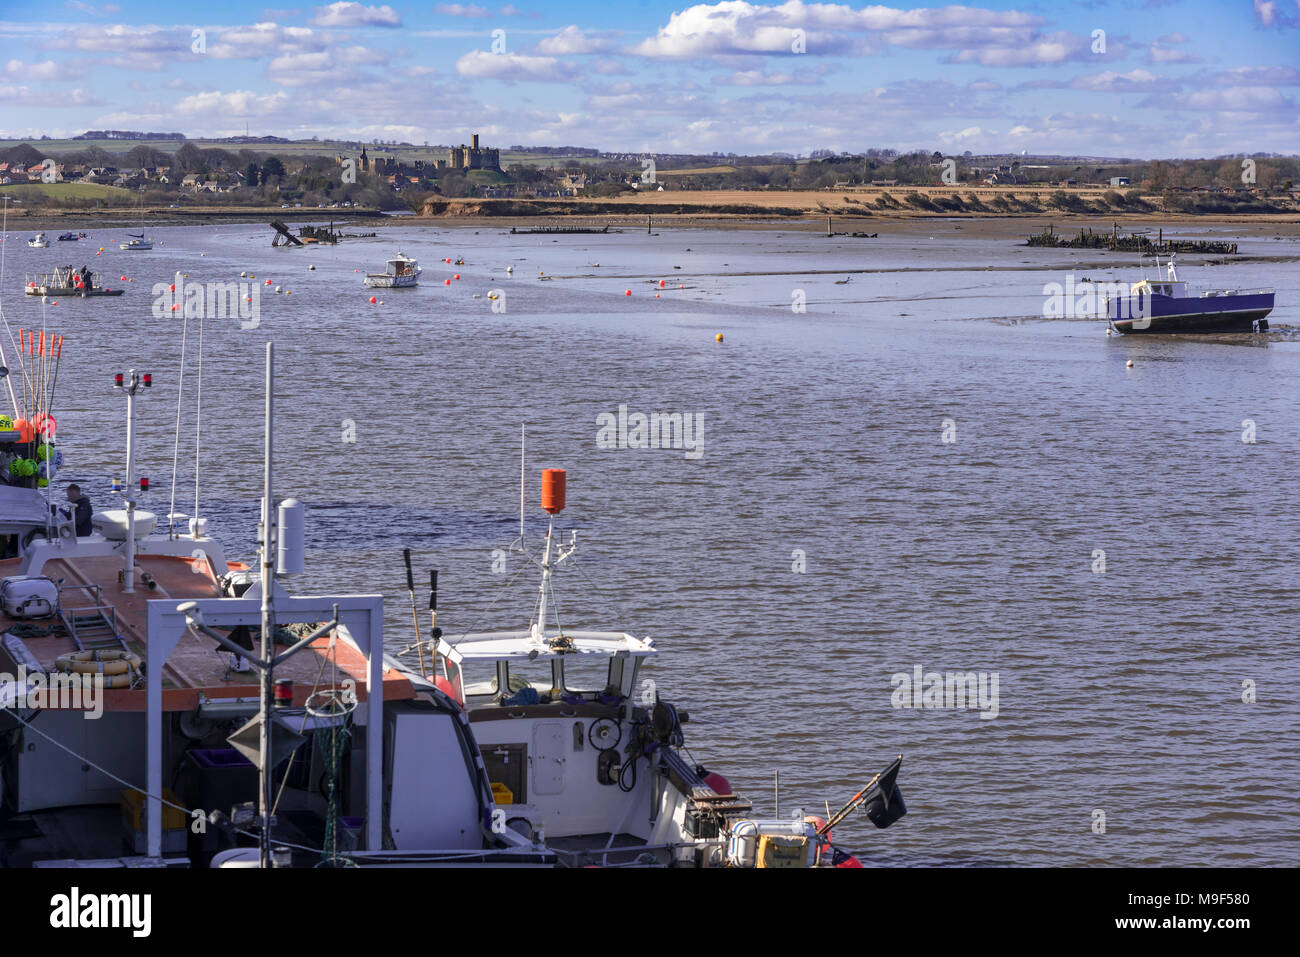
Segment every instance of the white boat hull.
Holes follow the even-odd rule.
[[[402,276],[393,276],[385,274],[367,274],[364,281],[366,287],[375,288],[396,288],[413,287],[418,285],[418,275]]]

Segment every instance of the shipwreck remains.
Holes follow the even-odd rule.
[[[1025,245],[1038,247],[1104,249],[1112,251],[1135,252],[1144,254],[1165,253],[1196,253],[1236,255],[1238,250],[1237,243],[1206,240],[1163,240],[1163,229],[1159,227],[1157,237],[1154,241],[1148,236],[1137,233],[1121,236],[1116,223],[1109,234],[1081,228],[1076,236],[1068,238],[1055,233],[1050,223],[1042,233],[1028,237]]]

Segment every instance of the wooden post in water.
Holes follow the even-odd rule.
[[[1158,237],[1157,248],[1163,248],[1163,230],[1161,226],[1158,230]]]
[[[647,214],[647,235],[651,235],[652,221],[652,214]]]
[[[827,230],[826,234],[828,238],[832,236],[832,218],[829,214],[827,217]]]

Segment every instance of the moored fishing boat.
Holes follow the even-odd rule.
[[[51,296],[76,297],[121,296],[125,290],[101,287],[96,284],[96,275],[85,266],[75,269],[70,265],[56,267],[53,273],[27,278],[24,285],[25,294],[29,296]]]
[[[392,259],[388,260],[386,272],[378,274],[366,274],[364,281],[365,286],[373,288],[404,288],[417,286],[422,271],[418,261],[399,252]]]
[[[280,579],[304,571],[303,506],[273,499],[273,344],[267,343],[266,468],[258,566],[230,561],[201,518],[169,513],[165,531],[140,507],[150,493],[145,479],[136,490],[132,453],[136,403],[153,384],[149,375],[118,374],[113,387],[127,396],[127,454],[122,507],[95,513],[90,534],[78,534],[74,517],[52,514],[49,493],[22,482],[0,490],[0,527],[16,554],[0,563],[0,736],[5,740],[2,791],[11,814],[0,860],[5,866],[312,866],[633,864],[807,866],[835,863],[828,822],[756,820],[723,779],[683,760],[678,751],[686,718],[640,679],[640,665],[655,653],[653,642],[623,633],[550,630],[544,599],[529,629],[442,641],[436,627],[414,653],[436,652],[441,675],[384,654],[381,594],[291,596]],[[13,457],[36,460],[54,438],[45,404],[24,412]],[[846,806],[885,805],[884,821],[902,816],[893,764]],[[45,396],[50,352],[43,342],[23,357],[23,375]],[[550,532],[541,560],[543,597],[551,590],[551,573],[572,552],[572,541],[553,559]],[[553,475],[543,503],[553,517],[564,504]],[[491,662],[486,688],[473,676]]]
[[[66,232],[58,236],[58,241],[79,241],[88,238],[87,234],[83,232],[78,233]]]
[[[1178,279],[1173,254],[1166,263],[1165,277],[1145,278],[1131,285],[1127,295],[1113,295],[1105,297],[1103,310],[1111,329],[1124,334],[1264,332],[1269,328],[1266,319],[1274,307],[1274,289],[1243,290],[1235,289],[1204,290],[1198,296],[1189,292],[1187,282]]]
[[[28,242],[27,246],[34,248],[48,248],[50,244],[44,232],[38,234],[30,240]]]

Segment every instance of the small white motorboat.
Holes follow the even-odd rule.
[[[394,288],[413,287],[417,285],[422,270],[416,259],[406,256],[399,251],[394,258],[388,260],[386,272],[378,274],[367,274],[364,280],[365,286],[375,288]]]
[[[37,234],[35,237],[28,241],[28,246],[34,248],[48,248],[50,244],[44,232]]]

